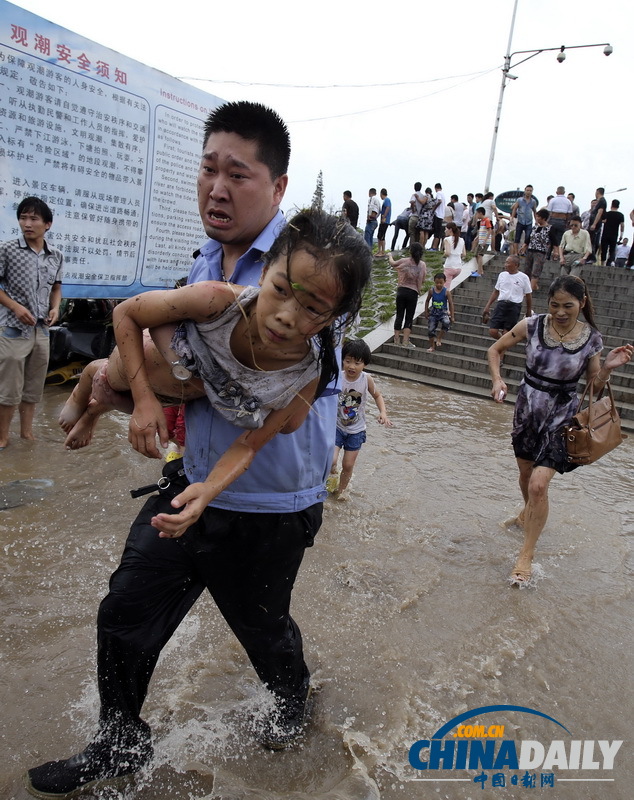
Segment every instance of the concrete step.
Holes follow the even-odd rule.
[[[415,320],[411,339],[416,349],[406,349],[387,342],[373,352],[369,371],[489,399],[491,386],[487,363],[487,352],[492,343],[487,327],[481,321],[482,311],[490,296],[505,258],[497,256],[486,265],[484,278],[468,278],[455,289],[453,295],[457,321],[445,337],[442,347],[428,354],[427,320],[422,315]],[[597,325],[603,336],[606,351],[627,341],[634,341],[634,272],[593,266],[582,272],[593,301]],[[612,376],[612,386],[624,429],[634,431],[634,363],[630,363]],[[525,364],[524,343],[507,352],[502,369],[502,375],[509,388],[507,402],[514,402]],[[540,283],[541,287],[534,297],[534,310],[538,313],[547,312],[547,289],[553,279],[559,275],[559,265],[547,261]]]
[[[604,313],[595,309],[594,316],[598,329],[605,333],[604,328],[609,326],[621,329],[634,330],[634,300],[631,307],[623,312],[612,312]],[[482,299],[474,298],[469,292],[454,298],[454,310],[457,318],[473,316],[480,320],[483,311],[490,296],[489,292]],[[536,314],[548,313],[548,308],[546,304],[535,303],[533,309]],[[525,305],[523,303],[522,314],[525,314]]]
[[[493,342],[488,333],[482,333],[487,329],[481,325],[467,325],[457,321],[443,340],[442,351],[472,359],[487,365],[487,351]],[[612,380],[614,386],[634,389],[634,361],[614,373]],[[522,368],[525,360],[525,343],[521,342],[506,353],[505,360],[506,365],[516,365]],[[411,341],[419,349],[425,351],[429,345],[426,327],[415,323],[412,329]],[[604,337],[604,352],[623,343],[623,339],[615,336],[611,342],[611,337]],[[383,347],[388,348],[389,352],[396,353],[402,349],[388,341]]]
[[[474,313],[472,309],[469,313],[455,312],[456,321],[452,327],[451,332],[460,330],[474,337],[484,336],[489,339],[489,344],[493,342],[488,333],[488,325],[483,325],[481,321],[481,313]],[[598,328],[601,332],[605,348],[611,349],[627,342],[634,342],[634,325],[611,325],[598,323]],[[426,331],[427,325],[425,317],[421,316],[415,319],[414,326]]]
[[[593,301],[599,298],[601,302],[612,299],[624,299],[628,297],[634,299],[634,270],[606,267],[598,267],[590,265],[581,271],[581,277],[583,277]],[[559,274],[559,264],[551,261],[546,261],[541,277],[539,294],[546,294],[549,285]],[[498,255],[486,264],[484,279],[490,278],[503,269],[505,258]],[[469,283],[481,282],[482,278],[469,279]],[[520,264],[520,270],[524,262],[522,257]]]
[[[634,298],[630,301],[616,302],[609,307],[597,304],[594,308],[594,315],[598,328],[603,331],[603,326],[613,326],[624,327],[634,330]],[[456,316],[471,313],[481,315],[482,311],[486,305],[494,288],[494,283],[489,291],[478,293],[458,287],[453,298]],[[544,313],[548,311],[546,297],[542,298],[534,297],[533,310],[537,313]]]
[[[392,344],[386,344],[372,356],[372,364],[398,365],[402,362],[401,368],[411,371],[422,372],[429,370],[434,374],[439,374],[436,369],[454,371],[458,374],[471,375],[476,379],[483,378],[485,382],[490,382],[485,348],[477,347],[457,346],[446,342],[433,353],[428,353],[423,347],[412,350]],[[620,403],[634,403],[634,375],[623,370],[613,373],[611,381],[615,400]],[[524,372],[525,360],[523,355],[507,351],[502,368],[504,379],[519,385]],[[465,378],[457,378],[458,382],[465,382]],[[415,346],[418,340],[414,339]]]
[[[383,375],[421,383],[435,387],[490,399],[491,383],[488,376],[477,376],[465,370],[455,370],[439,362],[429,369],[423,369],[415,359],[410,362],[375,358],[373,353],[373,359],[366,369],[376,375]],[[615,393],[615,403],[620,416],[624,430],[634,432],[634,402],[618,401]],[[505,402],[515,402],[522,371],[513,376],[510,371],[503,367],[502,375],[509,391]]]

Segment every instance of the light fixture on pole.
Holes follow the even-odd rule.
[[[489,191],[498,133],[505,88],[509,80],[516,80],[518,76],[509,74],[511,69],[543,52],[559,51],[556,58],[559,63],[563,63],[566,58],[566,50],[599,47],[603,47],[603,53],[607,56],[612,55],[613,49],[610,43],[599,43],[593,44],[553,47],[530,50],[524,50],[511,52],[511,46],[518,2],[515,0],[507,48],[507,52],[502,69],[502,78],[497,108],[489,160],[485,182],[485,193]],[[518,55],[525,55],[527,56],[511,65],[512,58]]]

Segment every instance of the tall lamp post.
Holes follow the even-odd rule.
[[[511,74],[510,70],[530,59],[544,52],[558,51],[557,60],[561,64],[566,58],[566,50],[583,48],[602,47],[604,55],[608,56],[612,54],[613,49],[610,43],[602,43],[553,47],[510,52],[517,8],[518,0],[515,0],[507,48],[507,52],[502,70],[502,78],[493,134],[484,191],[489,191],[502,108],[505,88],[509,80],[516,80],[517,76]],[[524,55],[525,57],[511,65],[512,58],[519,55]]]

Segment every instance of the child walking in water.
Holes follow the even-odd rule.
[[[340,317],[354,318],[361,304],[362,292],[370,276],[371,256],[362,238],[352,227],[327,214],[312,211],[297,215],[284,229],[267,255],[260,287],[242,287],[212,280],[173,290],[148,292],[125,301],[115,308],[113,319],[118,347],[108,359],[89,363],[61,414],[59,423],[67,433],[66,446],[75,450],[90,443],[98,416],[113,408],[131,413],[129,441],[142,454],[160,458],[155,436],[165,448],[169,441],[161,400],[169,406],[206,395],[217,412],[246,431],[223,456],[199,492],[204,506],[247,468],[258,449],[279,432],[292,432],[302,424],[312,403],[338,371],[335,354],[335,340]],[[150,328],[150,335],[144,337],[143,329]]]
[[[371,355],[368,345],[361,340],[350,340],[345,343],[342,350],[343,386],[339,396],[335,448],[331,470],[327,483],[328,490],[336,495],[338,500],[347,500],[345,492],[350,481],[355,463],[362,445],[366,440],[366,416],[367,394],[372,396],[379,411],[378,422],[392,428],[392,424],[388,417],[384,400],[372,377],[363,370],[370,361]],[[341,474],[338,473],[339,454],[342,447],[344,451]]]
[[[451,293],[445,286],[445,273],[439,272],[434,275],[434,286],[429,289],[426,297],[424,313],[428,321],[428,331],[430,346],[426,351],[430,353],[435,351],[436,347],[441,347],[443,333],[449,331],[450,323],[455,322],[453,301]],[[429,309],[431,304],[431,312]]]

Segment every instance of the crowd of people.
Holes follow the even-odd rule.
[[[617,199],[612,200],[608,211],[604,187],[597,188],[588,210],[581,214],[573,194],[560,185],[540,208],[529,183],[513,202],[505,200],[506,212],[497,207],[493,192],[467,193],[466,202],[462,202],[457,194],[451,194],[448,202],[440,182],[423,190],[421,182],[416,182],[407,207],[392,221],[392,203],[384,187],[378,199],[374,188],[370,188],[364,237],[369,248],[373,250],[374,232],[379,228],[375,258],[388,257],[389,262],[398,272],[394,342],[414,349],[410,336],[417,299],[418,272],[426,277],[426,265],[418,253],[442,251],[445,257],[443,265],[444,287],[450,304],[452,283],[465,269],[465,255],[472,253],[476,266],[470,274],[473,278],[483,277],[486,253],[505,253],[518,260],[512,274],[524,276],[513,279],[513,291],[503,290],[490,331],[496,338],[517,323],[524,295],[530,303],[525,280],[530,282],[530,293],[539,290],[539,280],[547,260],[551,259],[560,265],[560,275],[578,275],[585,264],[590,264],[634,268],[634,254],[624,233],[625,219]],[[430,353],[442,344],[442,333],[448,331],[452,315],[447,304],[442,323],[430,331]],[[395,227],[390,250],[395,251],[399,233],[404,232],[401,253],[409,244],[410,254],[397,261],[385,249],[386,233],[389,226]],[[352,223],[359,218],[359,210],[348,189],[344,194],[342,216]],[[513,311],[505,316],[500,313],[505,303]],[[483,312],[488,321],[490,302]],[[634,226],[634,209],[629,218]],[[501,320],[509,327],[498,327]],[[427,325],[435,321],[432,313]],[[517,315],[512,325],[507,323]]]
[[[98,417],[113,407],[130,413],[129,441],[139,453],[158,459],[171,436],[162,406],[185,407],[185,444],[183,456],[163,465],[163,477],[135,519],[97,618],[97,674],[100,708],[95,736],[79,754],[28,769],[26,789],[36,797],[68,797],[83,789],[134,774],[152,762],[152,734],[141,713],[159,655],[200,595],[207,590],[272,696],[273,706],[259,737],[264,747],[280,751],[302,736],[311,687],[299,626],[290,615],[291,594],[304,554],[320,528],[327,489],[343,500],[366,434],[367,398],[375,401],[380,425],[392,426],[381,391],[365,370],[371,355],[365,342],[345,339],[347,326],[356,317],[371,270],[374,234],[378,227],[378,257],[386,255],[398,275],[396,343],[409,346],[415,306],[426,274],[425,247],[447,254],[446,271],[437,273],[424,301],[431,352],[440,347],[454,315],[450,285],[466,251],[474,247],[480,260],[488,246],[496,247],[502,219],[490,192],[461,203],[455,194],[447,204],[440,184],[423,192],[417,182],[406,219],[411,255],[395,260],[384,247],[392,208],[386,189],[370,189],[364,235],[356,232],[359,210],[347,190],[341,219],[313,209],[286,221],[280,209],[287,185],[291,141],[285,123],[274,111],[257,103],[241,102],[222,104],[206,119],[197,185],[199,213],[208,240],[197,252],[185,288],[146,293],[122,302],[113,314],[117,348],[110,358],[89,365],[59,416],[70,450],[90,444]],[[528,583],[536,543],[548,516],[547,490],[554,473],[569,471],[555,433],[573,409],[577,382],[582,372],[600,388],[615,369],[632,359],[632,345],[617,347],[600,362],[602,342],[583,280],[565,273],[549,289],[549,314],[532,316],[530,300],[536,270],[518,280],[520,255],[512,252],[487,306],[495,343],[489,351],[493,398],[500,403],[508,390],[499,370],[505,350],[526,340],[527,368],[516,406],[513,437],[524,507],[517,520],[526,538],[511,577],[515,583]],[[64,259],[43,238],[52,223],[50,208],[29,197],[17,209],[22,236],[0,250],[0,382],[0,448],[6,448],[13,409],[20,408],[22,437],[32,439],[33,408],[41,397],[48,328],[58,317]],[[547,237],[565,272],[577,266],[567,258],[579,234],[560,210],[561,191],[551,209],[536,210],[527,191],[517,202],[514,246],[529,255],[538,212],[567,224],[548,225]],[[606,224],[599,207],[588,224],[594,254],[602,246]],[[525,299],[528,317],[516,321]],[[611,232],[604,252],[612,254]],[[342,345],[342,372],[336,350]]]
[[[634,267],[634,256],[627,238],[623,237],[625,221],[618,198],[613,200],[608,210],[604,187],[598,187],[587,211],[581,213],[574,194],[560,185],[540,208],[533,194],[533,186],[529,184],[506,212],[498,208],[493,192],[467,194],[465,203],[452,193],[448,201],[440,183],[423,191],[421,182],[416,182],[408,205],[392,221],[392,203],[385,188],[381,189],[379,199],[375,188],[370,188],[364,232],[365,242],[372,250],[375,232],[378,226],[376,258],[384,257],[387,231],[392,225],[394,229],[390,250],[394,251],[401,231],[405,234],[400,249],[417,242],[430,251],[443,250],[447,256],[456,256],[455,246],[447,251],[448,234],[454,236],[453,225],[464,242],[465,251],[481,257],[488,250],[523,256],[530,254],[530,268],[538,279],[544,259],[552,257],[566,268],[566,273],[586,263],[624,267]],[[346,190],[341,214],[354,226],[359,223],[359,207],[352,199],[352,192]],[[531,235],[541,221],[545,229],[531,242]],[[481,262],[474,274],[482,275]],[[629,218],[634,226],[634,209]]]
[[[529,183],[505,213],[497,207],[493,192],[468,194],[465,204],[454,194],[447,200],[439,182],[433,191],[416,181],[408,206],[390,223],[391,203],[385,205],[386,189],[382,190],[383,205],[371,203],[376,190],[371,189],[364,240],[372,249],[374,208],[383,225],[394,225],[393,251],[400,231],[405,233],[403,249],[409,241],[410,256],[395,260],[390,253],[389,262],[398,272],[394,343],[414,348],[410,340],[413,317],[426,269],[422,257],[426,250],[438,252],[441,241],[445,257],[443,271],[434,275],[434,285],[426,292],[425,309],[429,332],[430,354],[442,345],[442,337],[454,319],[451,283],[462,271],[465,251],[475,254],[476,269],[471,273],[474,278],[484,275],[484,255],[490,250],[509,254],[481,317],[495,343],[487,352],[492,382],[491,398],[503,403],[509,389],[500,374],[504,353],[518,342],[526,341],[526,366],[515,406],[512,437],[524,507],[512,521],[524,530],[524,543],[509,580],[516,586],[530,583],[535,548],[548,516],[548,486],[556,472],[564,473],[576,468],[567,458],[560,430],[577,409],[576,385],[583,375],[599,392],[609,380],[612,371],[630,361],[634,352],[631,343],[612,349],[601,363],[603,343],[595,324],[590,296],[580,273],[585,264],[634,269],[634,253],[624,235],[625,219],[618,199],[613,199],[608,210],[604,187],[598,187],[587,211],[581,213],[574,194],[559,186],[540,208]],[[549,258],[560,265],[560,275],[548,289],[548,313],[535,316],[532,310],[532,294],[537,291],[544,264]],[[375,258],[384,255],[385,228]],[[526,303],[526,316],[520,320],[522,304]],[[634,209],[629,218],[634,226]]]

